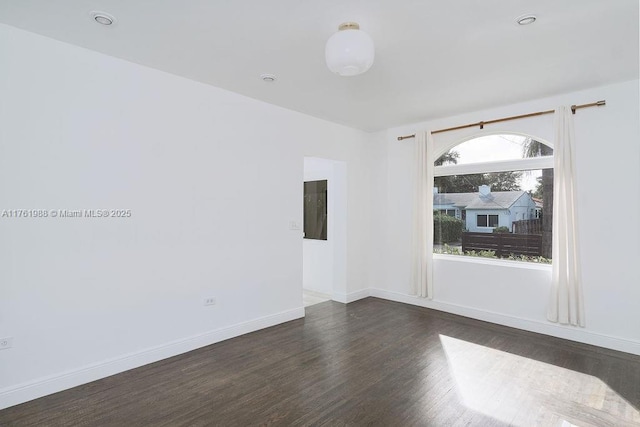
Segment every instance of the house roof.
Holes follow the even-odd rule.
[[[498,191],[490,193],[487,197],[481,196],[479,192],[471,193],[442,193],[434,194],[433,202],[434,206],[443,205],[452,205],[459,208],[467,209],[509,209],[525,192],[523,191]]]
[[[532,198],[536,206],[536,208],[543,208],[543,200],[539,198],[533,197]]]

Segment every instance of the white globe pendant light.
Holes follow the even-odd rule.
[[[326,62],[329,69],[333,72],[341,76],[353,76],[361,74],[367,71],[372,66],[375,54],[375,50],[373,41],[369,35],[359,29],[359,24],[350,22],[339,25],[339,31],[331,36],[326,43],[325,54]]]

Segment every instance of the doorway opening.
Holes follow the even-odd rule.
[[[306,222],[304,229],[311,230],[317,230],[326,227],[320,238],[310,235],[303,238],[303,302],[305,306],[331,300],[336,293],[341,294],[346,290],[346,215],[347,204],[346,175],[346,162],[313,157],[304,157],[304,183],[316,183],[307,185],[308,191],[305,197],[310,199],[304,201],[306,211],[304,217],[306,221],[314,221],[316,226],[310,228]],[[323,181],[327,184],[316,184]]]

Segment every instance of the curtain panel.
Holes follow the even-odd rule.
[[[413,291],[418,296],[426,298],[433,298],[433,258],[432,254],[433,242],[433,195],[434,175],[433,138],[430,132],[416,132],[414,155],[414,180],[412,258],[412,273]]]
[[[585,327],[584,305],[581,286],[578,232],[578,218],[576,206],[576,165],[575,156],[576,144],[574,136],[573,115],[569,107],[561,106],[556,109],[554,119],[555,134],[554,149],[553,237],[552,250],[552,284],[550,300],[547,316],[550,321],[564,324]]]

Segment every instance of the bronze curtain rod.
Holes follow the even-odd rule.
[[[478,126],[483,130],[484,125],[507,121],[555,113],[555,110],[547,110],[526,114],[485,121],[437,130],[431,132],[431,134],[435,134],[472,127]],[[579,105],[572,105],[571,109],[574,115],[577,109],[607,105],[605,100]],[[401,136],[397,137],[398,141],[415,137],[415,133],[411,135]]]

